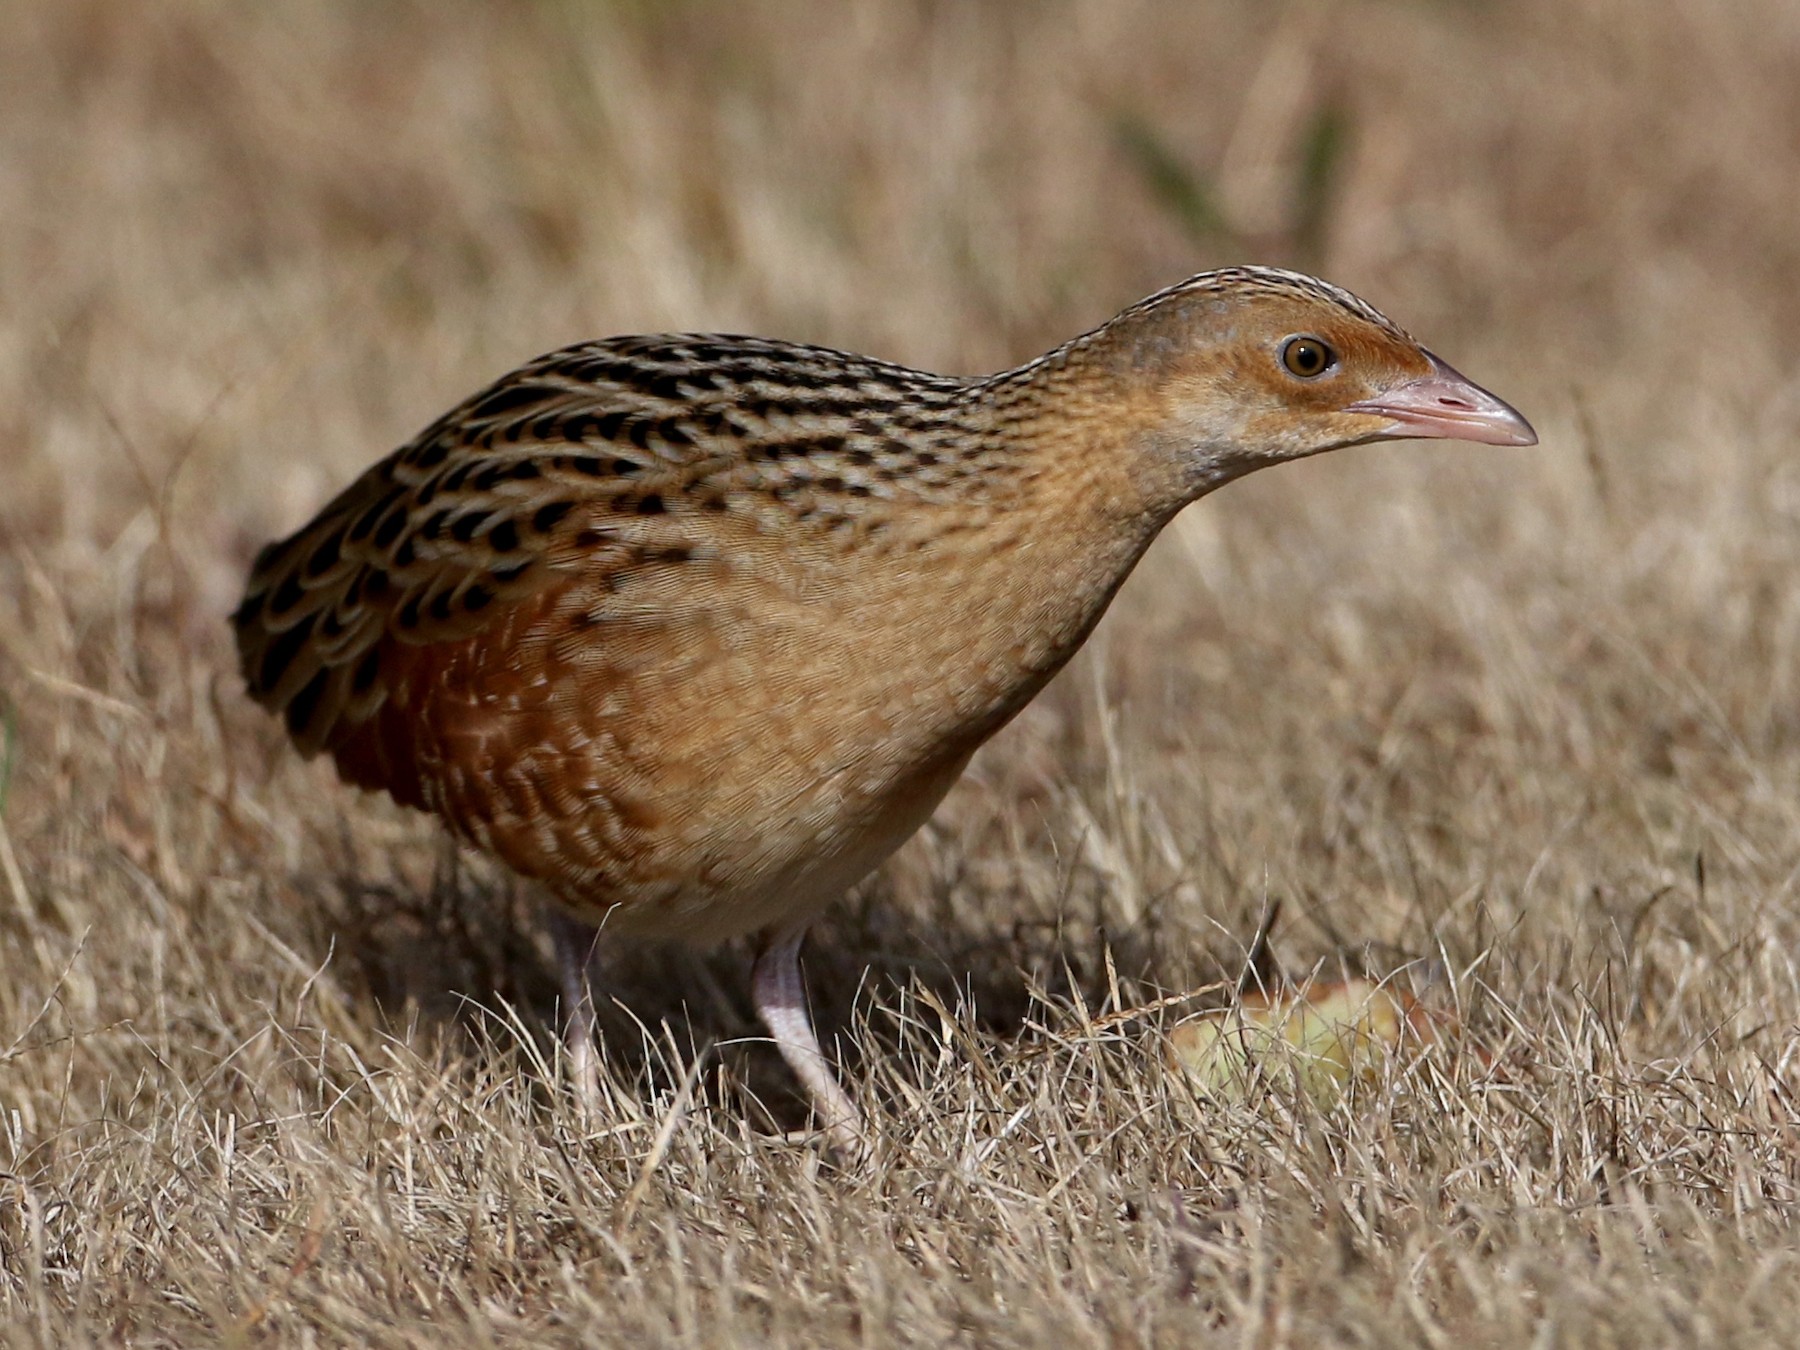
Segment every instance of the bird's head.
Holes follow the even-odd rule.
[[[1110,356],[1131,366],[1154,410],[1148,421],[1154,457],[1181,476],[1189,492],[1209,489],[1258,467],[1363,442],[1408,438],[1444,438],[1507,446],[1532,446],[1537,434],[1517,411],[1449,366],[1366,303],[1326,283],[1291,272],[1247,268],[1201,275],[1142,303],[1114,320]]]

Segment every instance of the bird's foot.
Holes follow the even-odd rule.
[[[598,930],[554,908],[549,912],[549,923],[557,957],[562,996],[563,1032],[570,1082],[583,1122],[590,1124],[600,1118],[602,1105],[597,1044],[597,1025],[589,969]]]
[[[780,1052],[808,1094],[826,1147],[841,1159],[860,1158],[868,1152],[868,1136],[861,1111],[842,1086],[822,1052],[808,1012],[798,958],[805,927],[799,925],[777,932],[758,954],[752,974],[753,999]]]

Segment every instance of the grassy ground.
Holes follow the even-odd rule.
[[[1800,12],[1778,0],[1718,7],[1593,0],[808,5],[11,0],[0,15],[0,634],[0,1322],[7,1344],[373,1344],[1616,1345],[1789,1343],[1800,1299],[1800,966],[1799,366],[1792,313],[1800,287]],[[778,1135],[802,1116],[749,1012],[742,950],[608,952],[608,1112],[586,1124],[554,1082],[553,987],[526,897],[419,818],[351,793],[291,755],[238,689],[223,623],[252,550],[479,381],[575,337],[670,327],[772,332],[958,371],[1008,365],[1200,267],[1248,259],[1310,266],[1360,291],[1537,420],[1539,449],[1386,446],[1277,471],[1205,500],[1175,524],[1072,670],[985,752],[931,827],[814,936],[806,961],[814,1002],[875,1125],[873,1161],[846,1173]],[[1174,1010],[1117,1015],[1239,973],[1251,934],[1279,901],[1272,953],[1286,970],[1395,972],[1459,1017],[1473,1051],[1398,1062],[1334,1105],[1272,1080],[1244,1099],[1207,1100],[1163,1065]]]

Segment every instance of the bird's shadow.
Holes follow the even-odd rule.
[[[802,955],[809,999],[821,1041],[852,1076],[860,1054],[879,1053],[893,1023],[879,1012],[908,987],[923,988],[947,1007],[963,1009],[976,1031],[1002,1039],[1018,1036],[1041,999],[1101,1007],[1114,980],[1155,985],[1165,946],[1155,924],[1105,932],[1089,921],[996,924],[944,904],[925,917],[897,906],[879,878],[820,919]],[[561,986],[537,895],[501,877],[472,874],[450,864],[423,887],[351,874],[334,877],[319,897],[330,931],[324,936],[355,968],[378,1017],[395,1027],[423,1027],[452,1037],[491,1037],[496,1026],[524,1026],[546,1051],[558,1035]],[[727,1079],[770,1128],[787,1130],[805,1124],[807,1104],[756,1017],[750,995],[751,944],[740,939],[709,950],[601,936],[591,967],[602,1057],[612,1076],[649,1092],[668,1085],[697,1054],[717,1054],[728,1067]],[[873,1004],[860,1045],[840,1033]]]

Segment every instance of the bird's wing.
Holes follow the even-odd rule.
[[[414,653],[471,638],[506,616],[514,623],[521,602],[580,584],[602,590],[630,569],[674,565],[695,558],[690,517],[722,499],[723,483],[709,495],[707,479],[729,465],[730,425],[695,399],[679,372],[647,363],[614,341],[567,349],[526,366],[459,406],[353,483],[303,529],[261,551],[234,621],[243,674],[254,699],[283,716],[298,746],[309,755],[334,744],[372,716],[393,688],[392,669]]]

